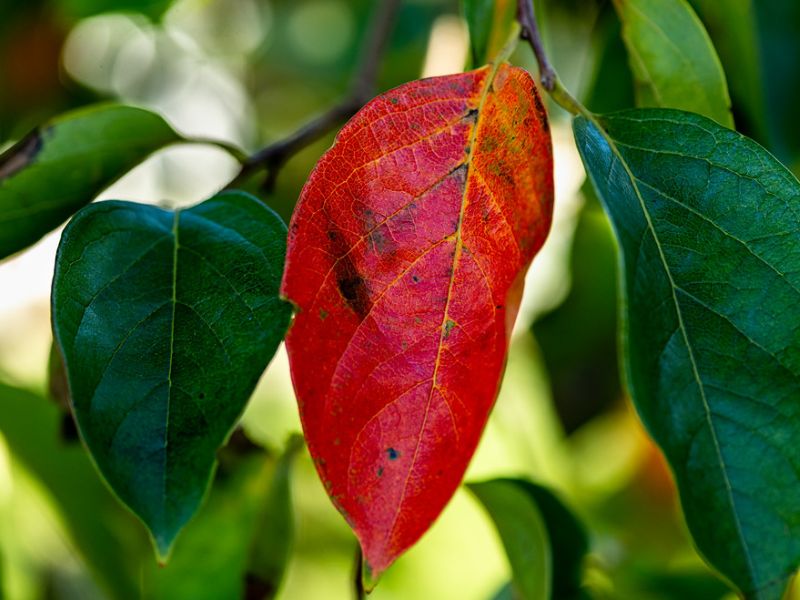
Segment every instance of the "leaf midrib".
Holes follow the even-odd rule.
[[[684,340],[687,350],[694,378],[698,388],[703,405],[706,419],[725,486],[738,538],[742,547],[752,583],[757,587],[756,574],[750,554],[749,547],[745,539],[733,495],[733,491],[721,450],[717,433],[712,420],[711,410],[705,392],[705,387],[700,376],[692,345],[689,338],[683,318],[682,310],[677,295],[677,286],[671,272],[664,252],[654,226],[652,218],[637,184],[636,179],[614,141],[601,125],[596,121],[589,120],[590,124],[595,127],[606,141],[612,153],[625,172],[635,193],[647,225],[649,231],[653,238],[662,264],[670,285],[670,290],[678,321],[678,328]]]
[[[166,407],[162,477],[162,509],[166,504],[167,470],[169,438],[170,410],[172,396],[173,380],[175,329],[177,302],[177,283],[179,240],[179,223],[181,210],[176,209],[174,213],[172,230],[173,242],[173,248],[171,312],[170,334],[169,359],[167,378],[168,390]]]
[[[441,323],[439,328],[440,334],[431,382],[431,388],[426,403],[421,426],[416,441],[415,449],[404,481],[401,495],[390,527],[387,534],[387,540],[391,539],[407,492],[409,481],[418,457],[422,439],[427,423],[434,392],[437,388],[436,376],[437,377],[450,306],[457,268],[463,248],[462,226],[468,199],[470,174],[473,169],[472,161],[474,156],[478,130],[483,109],[498,70],[503,63],[499,61],[492,64],[484,83],[477,109],[477,114],[469,142],[469,153],[465,162],[467,167],[458,222],[456,230],[455,250],[445,306]]]

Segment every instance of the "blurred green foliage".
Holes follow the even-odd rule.
[[[102,483],[81,444],[67,436],[69,420],[44,394],[44,364],[19,386],[18,361],[45,362],[46,356],[27,351],[26,337],[47,337],[48,312],[33,310],[23,321],[15,311],[0,319],[0,443],[0,597],[23,600],[45,598],[230,598],[254,589],[252,556],[279,556],[286,548],[255,550],[260,532],[294,524],[295,541],[279,598],[350,598],[354,537],[329,502],[304,451],[295,460],[291,484],[293,509],[278,523],[264,525],[282,429],[298,429],[284,362],[270,367],[243,423],[256,448],[238,432],[224,454],[208,502],[178,540],[172,563],[163,569],[155,565],[145,532]],[[104,99],[132,103],[162,113],[180,132],[221,138],[252,150],[289,133],[333,104],[348,88],[374,2],[369,0],[32,0],[0,3],[0,148],[17,140],[40,123],[69,109]],[[586,187],[581,191],[562,278],[571,280],[563,300],[533,323],[520,324],[537,338],[538,348],[524,332],[513,345],[506,382],[475,462],[480,478],[526,475],[557,489],[586,522],[590,545],[583,571],[583,587],[592,598],[713,600],[731,596],[698,558],[682,523],[670,473],[626,405],[616,360],[616,294],[614,244],[606,217]],[[800,5],[795,1],[692,0],[718,52],[728,78],[736,126],[799,171],[800,123],[792,114],[800,83]],[[492,598],[511,576],[502,547],[486,515],[473,499],[460,492],[430,533],[386,574],[373,598]],[[599,0],[537,0],[540,22],[553,61],[567,85],[595,112],[609,112],[634,106],[634,86],[612,3]],[[449,40],[436,58],[462,68],[468,48],[444,34],[459,14],[458,0],[405,0],[380,71],[380,91],[419,77],[429,65],[432,33]],[[144,191],[167,204],[210,196],[216,190],[192,186],[222,185],[228,176],[219,160],[211,170],[196,157],[165,154],[146,167]],[[332,140],[333,133],[294,156],[280,173],[275,191],[264,199],[287,220],[312,165]],[[535,72],[529,50],[520,46],[513,60]],[[197,184],[198,173],[222,171],[213,184]],[[565,129],[560,110],[550,106],[554,132]],[[20,332],[13,321],[36,324]],[[0,262],[0,276],[12,265]]]

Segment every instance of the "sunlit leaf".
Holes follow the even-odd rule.
[[[622,23],[622,34],[628,50],[630,62],[637,85],[637,105],[648,107],[676,108],[702,114],[725,126],[734,127],[730,109],[730,101],[725,75],[715,50],[702,23],[685,0],[613,0]]]
[[[31,245],[59,225],[113,182],[161,147],[179,141],[177,134],[157,115],[138,108],[108,105],[84,109],[64,115],[32,132],[0,156],[0,259]]]
[[[701,116],[670,110],[633,110],[600,119],[607,135],[583,118],[575,120],[575,133],[585,165],[611,217],[621,249],[625,301],[623,309],[626,372],[629,387],[644,422],[665,453],[675,473],[687,522],[701,554],[750,598],[778,599],[800,560],[800,444],[800,331],[800,184],[781,164],[754,142]]]
[[[286,341],[307,444],[329,494],[356,532],[364,552],[368,577],[373,580],[426,531],[456,490],[476,446],[496,396],[506,354],[509,331],[518,310],[524,273],[548,233],[552,209],[552,156],[547,121],[532,80],[526,71],[503,64],[462,74],[408,83],[372,101],[342,130],[333,148],[321,159],[303,191],[290,228],[286,271],[281,291],[300,308]]]
[[[199,507],[213,471],[216,452],[238,419],[257,381],[278,346],[288,324],[290,309],[277,295],[285,249],[285,227],[277,216],[252,196],[228,191],[190,209],[172,212],[150,206],[114,201],[92,204],[81,211],[65,229],[57,256],[52,301],[55,334],[65,361],[74,413],[81,433],[97,465],[115,492],[149,527],[161,558],[165,558],[177,533]]]

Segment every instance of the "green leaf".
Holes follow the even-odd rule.
[[[462,10],[468,26],[470,40],[471,64],[473,68],[481,66],[492,61],[508,42],[516,20],[516,0],[462,0]]]
[[[798,36],[798,23],[800,23],[800,3],[795,0],[772,0],[755,2],[754,6],[758,28],[759,50],[766,98],[766,115],[770,139],[770,147],[778,157],[797,168],[797,161],[800,156],[800,119],[798,119],[796,98],[800,95],[800,36]]]
[[[555,599],[566,600],[583,597],[580,587],[582,562],[588,548],[588,541],[583,527],[572,514],[552,492],[546,488],[521,479],[496,479],[484,482],[467,484],[468,489],[481,501],[494,522],[507,553],[511,566],[513,578],[512,585],[518,598],[529,600]]]
[[[215,454],[238,419],[258,379],[277,348],[288,325],[291,307],[277,296],[285,252],[286,229],[278,216],[250,195],[228,191],[187,210],[172,212],[150,206],[114,201],[95,203],[83,209],[66,227],[57,254],[52,300],[55,335],[65,362],[74,413],[80,431],[98,467],[115,492],[149,527],[161,559],[165,558],[178,532],[200,505],[215,465]]]
[[[39,480],[54,501],[72,541],[101,585],[111,598],[130,599],[140,598],[139,579],[141,575],[138,561],[130,559],[147,549],[147,540],[130,515],[126,513],[98,477],[84,448],[78,444],[65,444],[60,437],[62,413],[54,403],[37,394],[0,383],[0,428],[14,458]]]
[[[81,19],[108,12],[130,12],[143,14],[153,19],[159,19],[172,3],[172,0],[55,0],[61,9],[73,19]]]
[[[180,139],[161,117],[145,110],[124,106],[106,105],[76,111],[62,116],[32,132],[0,156],[0,259],[29,246],[60,224],[112,183],[155,151]]]
[[[267,459],[262,451],[239,458],[230,470],[221,465],[208,499],[176,544],[168,565],[164,568],[153,564],[152,558],[146,568],[141,597],[157,600],[191,599],[196,600],[214,600],[230,598],[255,598],[245,594],[245,577],[248,567],[249,541],[254,537],[260,516],[266,508],[275,464]]]
[[[266,503],[254,536],[250,554],[250,566],[247,576],[248,598],[274,598],[278,592],[288,564],[294,537],[294,519],[291,496],[291,469],[295,457],[304,446],[303,437],[294,434],[289,440],[286,449],[277,464],[267,496]]]
[[[624,349],[628,387],[646,426],[665,453],[676,476],[685,516],[698,548],[712,564],[750,598],[777,599],[800,561],[800,404],[800,183],[775,159],[754,142],[703,117],[677,110],[631,110],[600,119],[605,134],[584,118],[574,121],[575,136],[587,170],[612,220],[622,253]]]
[[[686,0],[614,0],[614,5],[622,23],[622,34],[629,53],[629,59],[636,83],[638,106],[674,108],[696,112],[713,119],[722,125],[733,127],[729,96],[725,75],[715,50],[702,24]]]
[[[750,130],[759,141],[767,139],[767,130],[763,79],[759,56],[758,24],[752,0],[692,0],[692,4],[705,24],[726,72],[736,74],[728,81],[739,130]]]

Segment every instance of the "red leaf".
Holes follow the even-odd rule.
[[[299,308],[286,342],[307,443],[329,495],[355,531],[374,579],[429,528],[456,490],[478,442],[497,394],[507,350],[508,338],[520,301],[525,271],[547,235],[551,220],[553,193],[551,144],[546,116],[530,76],[524,70],[504,64],[462,74],[417,81],[402,86],[368,103],[341,131],[334,146],[322,157],[304,188],[290,226],[287,263],[281,292]]]

